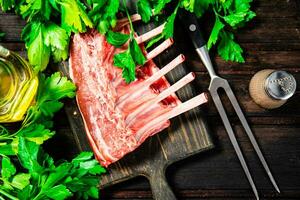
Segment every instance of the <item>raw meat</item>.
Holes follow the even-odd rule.
[[[170,86],[164,75],[184,61],[184,56],[180,55],[160,70],[151,59],[167,48],[172,44],[173,40],[167,40],[160,45],[155,49],[145,55],[148,60],[144,66],[137,69],[136,74],[137,78],[134,82],[127,84],[122,80],[121,70],[113,65],[113,55],[121,49],[116,49],[106,41],[105,37],[94,30],[90,30],[89,32],[80,34],[75,34],[72,39],[70,50],[70,56],[69,65],[70,75],[77,87],[77,93],[76,98],[85,126],[87,137],[98,161],[105,167],[121,158],[126,154],[134,150],[140,145],[149,137],[161,131],[170,125],[169,119],[177,115],[201,104],[207,101],[206,95],[202,94],[182,104],[174,92],[194,79],[194,73],[188,74],[175,84]],[[163,28],[163,25],[143,35],[136,38],[139,44],[140,44],[161,32]],[[126,21],[122,21],[122,29],[126,30]]]

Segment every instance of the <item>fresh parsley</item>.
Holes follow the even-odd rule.
[[[108,31],[106,35],[106,38],[108,42],[109,43],[116,47],[120,47],[122,46],[129,40],[130,36],[129,34],[125,34],[117,32],[109,31]]]
[[[2,156],[1,165],[1,174],[0,197],[7,199],[15,200],[19,199],[26,200],[37,200],[48,199],[61,200],[69,198],[75,194],[78,199],[98,198],[99,195],[97,186],[100,180],[99,175],[105,173],[105,169],[99,165],[97,161],[92,158],[93,154],[90,152],[83,152],[76,157],[71,162],[65,161],[61,161],[56,164],[51,156],[44,152],[42,148],[36,143],[29,141],[22,137],[19,137],[19,151],[17,155],[24,170],[21,172],[17,172],[17,169],[9,157],[5,156]]]
[[[148,0],[139,0],[137,3],[137,12],[141,15],[142,21],[146,23],[149,22],[152,16],[152,11],[151,2]]]
[[[129,15],[129,13],[126,7],[125,8],[125,9],[130,25],[130,34],[128,35],[120,33],[108,32],[107,36],[108,40],[107,41],[111,44],[118,47],[118,46],[122,46],[124,44],[129,40],[129,44],[127,49],[123,52],[114,55],[113,62],[114,60],[114,65],[122,69],[122,76],[127,83],[129,83],[135,80],[136,78],[135,73],[136,65],[141,65],[142,67],[146,61],[146,59],[144,55],[136,41],[134,37],[134,31],[131,19]],[[124,5],[125,5],[125,1],[123,1]]]
[[[218,48],[218,52],[219,54],[223,59],[227,61],[231,60],[239,62],[244,62],[244,58],[242,56],[243,49],[234,41],[234,36],[232,33],[224,31],[222,31],[220,33],[220,38],[221,36],[220,42]]]
[[[28,57],[30,63],[37,72],[45,70],[52,56],[54,62],[59,62],[68,58],[69,39],[72,32],[85,32],[88,27],[92,28],[93,24],[86,11],[86,7],[80,0],[41,0],[37,1],[33,0],[24,1],[0,0],[0,5],[3,11],[7,11],[12,9],[23,18],[26,19],[27,23],[22,32],[22,37],[25,42],[25,45],[27,49]]]
[[[135,79],[133,73],[133,62],[138,65],[137,60],[143,60],[142,57],[138,59],[135,53],[139,56],[141,51],[133,50],[136,46],[132,37],[120,33],[112,32],[117,23],[117,14],[124,12],[128,17],[127,7],[125,1],[122,7],[119,0],[87,0],[85,5],[83,0],[41,0],[37,1],[31,0],[24,1],[0,0],[0,5],[3,11],[14,9],[16,13],[20,15],[27,20],[27,24],[23,31],[22,36],[25,42],[28,53],[29,62],[33,65],[36,71],[43,71],[48,64],[52,56],[54,62],[59,62],[66,59],[68,55],[69,38],[72,33],[85,32],[89,28],[94,27],[101,33],[106,35],[108,42],[117,47],[119,47],[129,41],[129,50],[118,56],[113,60],[127,60],[128,67],[121,66],[116,62],[117,66],[124,70],[123,75],[124,79],[129,83]],[[146,46],[148,48],[163,38],[173,37],[174,25],[178,9],[184,9],[195,14],[198,18],[202,17],[205,12],[210,11],[215,14],[214,25],[208,40],[208,49],[216,45],[220,56],[226,60],[244,62],[242,54],[243,51],[238,43],[234,42],[234,37],[229,29],[237,29],[243,26],[255,16],[250,5],[253,0],[182,0],[178,1],[172,0],[138,0],[136,4],[136,10],[141,16],[143,22],[148,23],[151,19],[156,20],[165,18],[165,27],[162,34],[152,39]],[[163,11],[167,5],[174,5],[174,3],[178,5],[169,16],[164,17]],[[133,31],[132,24],[131,25],[131,36]]]
[[[88,5],[92,8],[88,13],[88,15],[92,20],[95,26],[99,32],[103,34],[107,33],[110,29],[115,27],[117,22],[117,18],[116,16],[119,10],[119,0],[88,0]]]

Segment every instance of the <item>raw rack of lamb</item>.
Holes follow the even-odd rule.
[[[113,55],[118,51],[122,51],[122,49],[117,49],[108,43],[103,35],[94,30],[88,32],[74,35],[71,42],[69,66],[70,75],[77,87],[77,91],[76,100],[84,122],[87,137],[98,161],[105,167],[121,158],[128,153],[134,150],[144,142],[149,137],[170,126],[170,119],[203,103],[207,102],[207,96],[203,93],[183,103],[178,98],[174,92],[190,82],[195,78],[194,73],[190,73],[171,86],[164,76],[167,73],[184,61],[184,56],[180,55],[173,60],[161,69],[156,66],[152,59],[173,44],[173,40],[169,39],[165,41],[157,47],[148,53],[143,49],[147,61],[144,66],[141,66],[136,69],[136,80],[129,84],[123,82],[121,69],[113,65]],[[164,25],[162,25],[140,36],[136,36],[136,40],[141,47],[144,42],[161,33],[163,29]],[[128,22],[125,18],[118,21],[117,29],[128,33]],[[136,21],[140,19],[139,15],[134,15],[131,20]]]

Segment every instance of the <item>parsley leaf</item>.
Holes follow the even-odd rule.
[[[230,14],[225,16],[224,19],[228,24],[234,28],[238,28],[237,27],[242,25],[246,22],[250,20],[254,17],[255,17],[255,13],[254,12],[250,10],[250,2],[251,4],[252,0],[236,0],[231,4],[232,9],[228,9]]]
[[[20,173],[16,175],[15,175],[12,180],[11,183],[12,186],[20,190],[24,189],[26,186],[30,184],[29,179],[30,181],[31,176],[30,174],[24,173]]]
[[[239,44],[238,45],[235,41],[234,43],[234,36],[233,34],[229,32],[221,31],[220,34],[221,39],[219,44],[218,47],[218,52],[221,57],[225,60],[227,61],[229,60],[239,62],[245,62],[243,57],[242,56],[243,51]]]
[[[46,196],[52,199],[57,200],[63,200],[67,198],[72,196],[72,194],[70,190],[68,189],[67,188],[65,185],[60,184],[51,188],[46,191],[45,192],[45,196]]]
[[[137,43],[135,39],[132,39],[129,44],[130,52],[132,57],[134,61],[137,65],[144,65],[144,64],[146,61],[146,59],[140,48]]]
[[[113,59],[114,61],[114,65],[120,68],[122,68],[122,77],[125,79],[126,83],[129,83],[135,80],[135,63],[133,59],[131,54],[130,49],[125,50],[127,51],[117,54],[115,54]]]
[[[135,80],[135,66],[138,65],[143,65],[146,61],[146,59],[136,41],[133,37],[129,43],[129,47],[126,51],[114,55],[114,65],[120,68],[122,68],[122,76],[125,80],[127,84]]]
[[[165,25],[163,30],[163,34],[165,38],[166,39],[172,37],[173,37],[174,28],[174,24],[177,12],[173,12],[167,19],[167,21]]]
[[[18,192],[18,198],[23,199],[58,199],[56,200],[65,199],[74,195],[72,194],[76,192],[78,199],[89,199],[89,197],[98,198],[99,196],[98,188],[96,187],[99,182],[99,175],[106,172],[106,171],[97,161],[92,158],[92,152],[83,152],[76,157],[70,162],[64,161],[57,165],[53,164],[53,159],[40,148],[37,144],[27,141],[23,138],[20,138],[20,148],[24,152],[19,152],[18,156],[21,162],[22,166],[29,170],[29,171],[32,176],[29,176],[29,184],[28,181],[28,177],[25,177],[26,181],[18,188],[22,190]],[[18,176],[24,176],[21,174]]]
[[[208,41],[207,44],[208,49],[210,49],[214,43],[215,45],[218,39],[219,33],[224,27],[224,25],[220,20],[218,16],[216,16],[215,23],[214,25]]]
[[[45,40],[44,38],[45,45],[49,46],[51,49],[52,54],[53,56],[54,62],[59,62],[66,59],[68,56],[69,41],[69,37],[67,33],[64,29],[53,23],[49,23],[46,27],[43,34],[44,34]]]
[[[31,20],[32,19],[38,18],[42,16],[45,19],[49,21],[52,10],[52,8],[48,0],[25,0],[21,6],[20,4],[20,13],[24,19],[25,18],[27,17]]]
[[[174,29],[174,24],[176,17],[179,6],[181,5],[180,2],[178,4],[171,15],[167,18],[167,21],[164,27],[162,34],[164,35],[165,39],[167,39],[171,37],[173,37]]]
[[[247,14],[248,13],[246,13],[242,11],[240,12],[233,13],[224,17],[224,19],[230,26],[234,27],[238,24],[242,22]]]
[[[36,177],[42,171],[42,167],[38,162],[39,145],[36,144],[36,143],[28,141],[23,137],[19,137],[18,156],[20,162],[22,166],[26,169],[32,174]]]
[[[171,2],[171,0],[157,0],[154,6],[154,13],[155,15],[160,13],[164,7],[165,7],[167,3]]]
[[[36,22],[28,23],[26,26],[23,30],[22,35],[22,36],[25,41],[26,46],[28,50],[28,57],[30,64],[34,66],[35,71],[43,71],[47,66],[49,62],[50,54],[50,47],[45,44],[44,41],[44,31],[46,30],[45,25],[38,21],[34,21]]]
[[[130,37],[130,35],[116,32],[110,31],[108,31],[106,35],[107,42],[111,44],[116,47],[120,47],[126,43]]]
[[[22,173],[20,173],[16,174],[17,171],[15,166],[14,165],[11,161],[9,157],[3,156],[1,162],[1,173],[2,177],[1,178],[2,184],[0,185],[0,189],[8,190],[12,191],[13,190],[21,190],[29,184],[30,174]]]
[[[39,87],[36,100],[36,104],[30,107],[26,116],[23,122],[23,126],[26,126],[34,122],[39,122],[44,123],[49,117],[52,118],[55,112],[57,112],[64,104],[59,100],[66,97],[71,98],[75,96],[75,85],[65,77],[61,77],[59,73],[57,72],[47,78],[43,75],[40,76],[40,80]]]
[[[119,0],[105,0],[107,1],[99,0],[94,0],[89,2],[88,2],[91,7],[92,5],[92,9],[88,14],[94,23],[95,26],[100,33],[104,34],[111,28],[115,27],[117,20],[116,15],[119,9]]]
[[[137,3],[137,10],[140,15],[141,15],[142,21],[146,23],[150,21],[152,14],[152,8],[150,4],[149,0],[139,0]]]
[[[3,157],[2,160],[1,170],[1,174],[4,179],[7,179],[14,175],[16,173],[16,169],[14,165],[13,165],[8,157]]]
[[[73,32],[84,32],[86,31],[86,27],[90,27],[90,28],[94,27],[92,22],[85,11],[85,7],[80,1],[76,0],[57,0],[57,3],[60,4],[61,8],[61,20],[62,26],[68,33]]]
[[[18,135],[23,137],[27,139],[29,141],[35,142],[37,144],[44,144],[42,143],[52,137],[55,133],[54,131],[50,131],[50,130],[45,128],[45,126],[41,124],[38,124],[34,123],[22,129],[18,132]]]
[[[208,8],[210,4],[212,4],[216,2],[215,0],[182,0],[181,3],[181,7],[185,8],[186,10],[192,12],[193,14],[194,12],[197,17],[201,17]]]
[[[54,56],[54,61],[56,62],[67,59],[69,41],[69,37],[64,29],[53,23],[43,23],[39,21],[34,21],[27,24],[22,33],[22,37],[25,41],[26,46],[28,50],[28,57],[30,64],[34,66],[35,71],[43,71],[47,66],[49,62],[51,51]]]
[[[9,10],[15,6],[15,0],[0,0],[0,3],[1,9],[5,12]]]

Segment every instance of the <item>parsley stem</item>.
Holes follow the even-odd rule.
[[[12,200],[19,200],[19,199],[15,197],[1,189],[0,188],[0,193]]]
[[[123,6],[124,4],[126,14],[129,21],[130,27],[130,38],[133,39],[133,36],[134,30],[131,18],[127,8],[125,0],[123,0]]]

